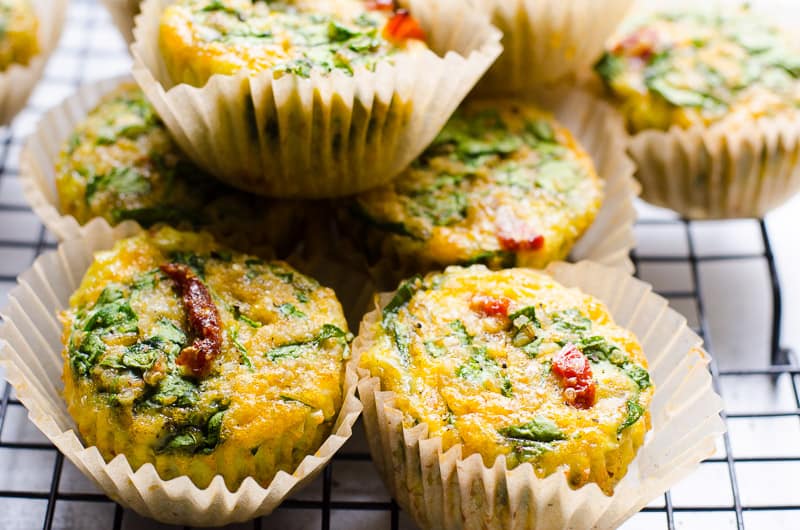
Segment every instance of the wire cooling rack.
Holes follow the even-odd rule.
[[[686,222],[663,211],[641,206],[637,249],[633,256],[638,275],[653,284],[705,339],[708,350],[716,356],[711,368],[717,390],[724,396],[728,433],[719,439],[717,454],[703,463],[696,472],[623,525],[626,530],[747,528],[752,529],[800,528],[800,370],[793,355],[780,344],[781,295],[769,233],[764,221]],[[123,44],[97,0],[72,0],[63,39],[30,103],[10,128],[0,130],[0,305],[4,305],[17,276],[42,252],[56,245],[23,201],[18,180],[19,147],[43,110],[61,100],[82,83],[123,73],[131,66]],[[28,420],[26,412],[9,385],[0,380],[0,529],[66,528],[83,530],[168,528],[121,508],[100,492],[49,443]],[[359,430],[314,483],[286,502],[271,516],[230,528],[329,529],[413,528],[413,524],[395,505],[370,464],[363,433]]]

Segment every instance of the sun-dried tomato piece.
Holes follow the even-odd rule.
[[[506,317],[508,316],[508,309],[510,302],[509,298],[501,297],[495,297],[486,295],[476,294],[471,299],[470,304],[470,308],[475,311],[491,317],[497,316]]]
[[[395,4],[394,0],[369,0],[365,3],[368,10],[389,11],[395,11]]]
[[[574,344],[567,343],[555,357],[552,364],[552,373],[560,379],[560,383],[563,388],[563,395],[568,404],[579,409],[589,409],[596,403],[596,388],[589,360]]]
[[[613,49],[614,53],[620,53],[630,57],[636,57],[646,62],[654,55],[656,46],[658,44],[659,36],[657,32],[651,28],[640,28],[639,30],[626,37],[618,43]]]
[[[498,236],[498,240],[502,249],[507,251],[516,252],[521,251],[540,250],[544,245],[545,239],[543,235],[537,235],[518,237],[520,236],[510,236],[499,234]]]
[[[513,252],[540,250],[544,246],[545,240],[544,236],[538,233],[533,227],[517,217],[514,214],[509,208],[501,208],[498,212],[496,225],[498,242],[503,250]]]
[[[424,40],[426,36],[418,21],[405,9],[398,9],[387,23],[384,29],[384,35],[388,40],[397,41],[404,41],[410,39]]]
[[[222,343],[222,337],[219,313],[206,286],[193,272],[189,266],[176,263],[169,263],[159,267],[165,274],[176,283],[181,294],[191,328],[196,337],[191,345],[183,348],[176,360],[177,364],[188,368],[195,377],[203,377],[207,375],[215,358],[220,354]]]

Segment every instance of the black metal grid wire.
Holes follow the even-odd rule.
[[[643,267],[676,264],[689,265],[690,287],[658,291],[675,305],[686,307],[696,315],[696,330],[704,339],[709,353],[716,353],[711,338],[701,267],[707,263],[756,261],[765,264],[768,273],[772,312],[768,351],[770,363],[754,363],[743,368],[720,369],[715,359],[709,366],[718,392],[727,378],[767,378],[774,384],[788,379],[792,400],[791,407],[779,406],[751,412],[723,412],[724,421],[772,418],[800,419],[800,369],[793,355],[780,345],[781,293],[769,233],[763,220],[757,222],[762,251],[754,253],[723,253],[708,255],[699,252],[694,223],[685,220],[657,216],[640,220],[637,228],[660,227],[680,231],[685,238],[687,252],[683,255],[665,255],[634,252],[632,258],[639,274]],[[10,452],[10,457],[27,452],[40,453],[43,464],[53,467],[47,488],[3,488],[2,475],[8,471],[0,467],[0,528],[70,527],[70,517],[57,518],[59,506],[72,503],[98,504],[108,508],[93,524],[98,528],[151,528],[151,523],[123,509],[100,492],[64,491],[65,462],[62,455],[45,440],[6,441],[2,432],[10,417],[20,412],[22,405],[13,395],[10,385],[0,386],[0,453]],[[632,520],[631,528],[682,528],[685,514],[697,516],[705,528],[800,528],[800,503],[774,504],[746,503],[741,492],[740,465],[764,466],[763,473],[772,473],[770,465],[800,463],[800,446],[789,456],[736,456],[727,433],[721,439],[718,454],[704,462],[703,466],[724,466],[724,479],[720,488],[729,490],[729,502],[677,504],[671,491],[653,502]],[[317,496],[295,498],[285,501],[279,511],[289,515],[282,519],[262,518],[235,528],[285,528],[291,520],[295,528],[354,528],[353,522],[336,521],[337,515],[353,512],[377,514],[377,518],[365,517],[359,528],[404,528],[411,526],[393,501],[343,497],[334,495],[348,466],[369,466],[369,456],[362,444],[353,451],[337,454],[323,473]],[[110,30],[108,17],[94,0],[72,0],[68,22],[72,35],[65,38],[58,53],[51,62],[69,61],[69,68],[51,64],[41,83],[76,87],[99,73],[90,71],[91,59],[124,64],[127,59],[119,42],[106,43]],[[15,123],[13,127],[0,130],[0,216],[29,213],[27,206],[3,196],[4,184],[18,177],[16,155],[24,138],[25,128]],[[33,237],[6,237],[15,230],[0,230],[0,252],[28,252],[28,263],[42,252],[56,246],[40,224]],[[13,501],[35,501],[39,508],[44,504],[40,519],[25,518],[25,524],[12,518],[23,509],[6,509]],[[754,512],[778,513],[778,523],[749,522],[747,517]],[[0,270],[0,286],[11,287],[20,268],[16,271]],[[34,102],[27,111],[33,115],[42,110]],[[709,523],[703,523],[702,514],[712,514]]]

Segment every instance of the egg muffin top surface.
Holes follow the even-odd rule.
[[[360,332],[365,341],[358,349],[359,365],[380,379],[382,389],[396,394],[395,406],[403,413],[406,428],[425,423],[430,437],[441,437],[444,450],[462,443],[464,456],[479,453],[488,467],[502,454],[509,468],[529,461],[537,476],[543,477],[562,470],[573,488],[593,481],[608,495],[624,475],[650,426],[648,407],[654,392],[645,357],[635,335],[615,324],[602,302],[575,289],[565,288],[543,273],[528,269],[489,270],[478,265],[467,268],[453,267],[402,283],[377,320],[366,320]]]
[[[796,114],[800,106],[800,50],[780,30],[744,8],[727,12],[663,12],[650,15],[635,22],[619,37],[594,68],[618,101],[630,129],[635,132],[647,129],[665,130],[674,125],[683,128],[699,125],[746,123],[753,119],[789,113]]]
[[[38,29],[39,23],[32,4],[30,0],[0,0],[0,70],[4,70],[13,64],[27,65],[33,56],[39,52],[38,35]]]
[[[368,228],[368,254],[394,254],[433,266],[482,263],[492,268],[519,266],[542,267],[551,261],[566,257],[574,243],[593,221],[602,201],[603,186],[591,159],[568,130],[546,113],[529,104],[520,102],[483,100],[468,102],[457,111],[430,147],[403,173],[389,185],[358,195],[349,213]]]
[[[235,489],[247,475],[266,487],[278,470],[292,472],[306,454],[313,454],[329,433],[342,402],[345,359],[349,357],[349,335],[342,310],[333,292],[281,262],[267,262],[220,247],[208,234],[183,232],[166,227],[117,242],[111,250],[97,253],[78,290],[71,297],[69,309],[64,312],[65,398],[82,436],[91,445],[96,445],[107,460],[124,453],[134,469],[152,462],[164,480],[186,474],[200,487],[206,487],[215,474],[222,474],[229,489]]]
[[[192,164],[180,151],[164,125],[135,83],[122,83],[119,87],[107,94],[76,128],[63,147],[56,165],[56,185],[61,213],[75,217],[83,225],[95,217],[103,217],[112,224],[131,219],[147,227],[161,222],[182,228],[204,228],[227,245],[242,250],[270,255],[273,246],[279,256],[287,254],[295,243],[293,229],[303,223],[303,211],[295,201],[274,201],[244,193],[224,185]]]
[[[271,70],[276,78],[287,74],[308,77],[314,72],[325,74],[336,71],[351,75],[359,69],[374,70],[378,63],[391,60],[392,55],[425,49],[424,33],[416,20],[405,10],[396,9],[392,0],[307,0],[256,2],[249,0],[179,0],[164,10],[160,23],[160,44],[169,71],[174,81],[201,86],[214,74],[232,75],[246,69],[250,74]]]

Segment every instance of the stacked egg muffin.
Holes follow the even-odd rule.
[[[648,406],[653,389],[636,337],[615,326],[600,303],[523,267],[541,268],[565,257],[590,226],[603,205],[604,181],[594,162],[616,147],[586,149],[546,105],[521,97],[468,100],[432,132],[423,152],[395,176],[370,167],[367,192],[338,182],[324,196],[352,195],[325,203],[260,197],[232,188],[228,184],[260,194],[317,197],[322,189],[290,158],[274,158],[268,149],[298,150],[300,135],[315,140],[320,158],[330,155],[345,168],[356,169],[401,139],[422,99],[403,101],[401,88],[385,86],[381,73],[413,65],[449,39],[454,48],[459,39],[432,25],[448,6],[411,3],[409,11],[390,1],[357,0],[273,2],[182,0],[166,3],[152,0],[144,4],[137,36],[143,38],[149,23],[157,27],[156,42],[136,42],[134,49],[156,45],[164,60],[157,74],[169,91],[181,91],[205,104],[203,125],[190,131],[174,124],[165,100],[152,97],[152,86],[122,83],[90,106],[64,143],[55,166],[60,211],[84,224],[100,216],[112,225],[133,220],[149,230],[117,242],[110,250],[98,253],[64,314],[65,396],[82,436],[108,459],[123,453],[133,469],[152,463],[163,480],[185,475],[202,489],[219,473],[233,491],[249,476],[266,488],[279,471],[291,472],[328,437],[341,405],[351,337],[334,293],[285,263],[262,259],[287,256],[303,270],[306,247],[324,246],[314,230],[326,224],[346,251],[370,264],[358,273],[386,287],[403,280],[375,327],[362,328],[361,346],[350,362],[381,378],[381,388],[397,393],[397,404],[412,422],[428,422],[431,436],[481,455],[488,466],[502,456],[510,467],[533,462],[537,476],[549,476],[566,466],[572,488],[594,482],[610,495],[642,443],[649,424]],[[277,165],[256,178],[206,165],[196,148],[206,139],[237,144],[220,163],[230,168],[247,160],[250,145]],[[290,109],[306,84],[325,86],[310,123]],[[342,110],[350,82],[377,85],[372,108],[363,101]],[[235,81],[249,102],[239,108],[239,93],[220,93],[222,84]],[[408,281],[414,274],[477,263],[491,267],[455,268]],[[272,170],[288,174],[299,187],[283,188]],[[241,110],[249,121],[245,130],[230,129]],[[469,410],[479,401],[489,404],[482,415]],[[387,427],[368,421],[370,437]],[[337,158],[340,147],[361,158]]]
[[[539,516],[586,527],[603,526],[602,512],[614,502],[643,505],[630,487],[664,471],[635,463],[665,419],[650,410],[672,399],[656,395],[674,371],[651,372],[647,361],[667,350],[631,314],[661,304],[624,291],[614,305],[609,281],[629,278],[623,272],[589,263],[555,280],[554,264],[592,245],[598,256],[619,255],[624,269],[633,236],[632,174],[623,122],[632,131],[722,123],[732,114],[775,113],[794,104],[794,56],[754,29],[747,43],[714,40],[726,29],[699,16],[656,17],[602,54],[602,46],[631,3],[625,0],[577,11],[572,2],[461,0],[148,0],[107,2],[139,13],[132,33],[133,79],[77,94],[45,118],[22,162],[44,176],[31,185],[38,210],[60,235],[74,224],[95,255],[77,269],[85,274],[63,312],[63,382],[68,409],[85,444],[96,447],[105,463],[123,457],[131,473],[109,493],[171,523],[205,523],[205,514],[220,524],[265,514],[321,470],[347,438],[361,407],[350,404],[358,387],[372,458],[391,492],[422,527],[463,527],[477,509],[484,528],[534,525],[515,518]],[[590,74],[593,61],[613,97],[610,104],[574,83]],[[740,85],[727,76],[730,61],[756,77]],[[363,295],[375,298],[372,310],[340,303]],[[726,79],[724,94],[701,89],[718,75]],[[351,335],[344,313],[360,317],[358,337]],[[177,499],[183,511],[160,513],[166,499]],[[697,82],[702,64],[721,71]],[[139,480],[151,468],[157,476],[143,488]],[[116,472],[85,465],[95,477]],[[669,456],[647,454],[660,464],[672,465]],[[685,356],[686,341],[667,340]],[[580,505],[596,506],[581,515],[569,515]],[[133,22],[117,13],[123,31]]]
[[[39,51],[38,32],[39,23],[30,0],[1,0],[0,5],[0,26],[4,28],[3,37],[0,41],[0,70],[4,70],[13,64],[27,65],[30,61]]]
[[[660,11],[642,15],[624,27],[594,68],[623,115],[633,136],[629,150],[638,165],[637,175],[643,186],[643,197],[654,204],[669,207],[690,218],[761,217],[790,198],[800,187],[800,169],[796,153],[800,150],[797,125],[800,96],[800,47],[790,34],[752,12],[746,5],[729,11]]]

